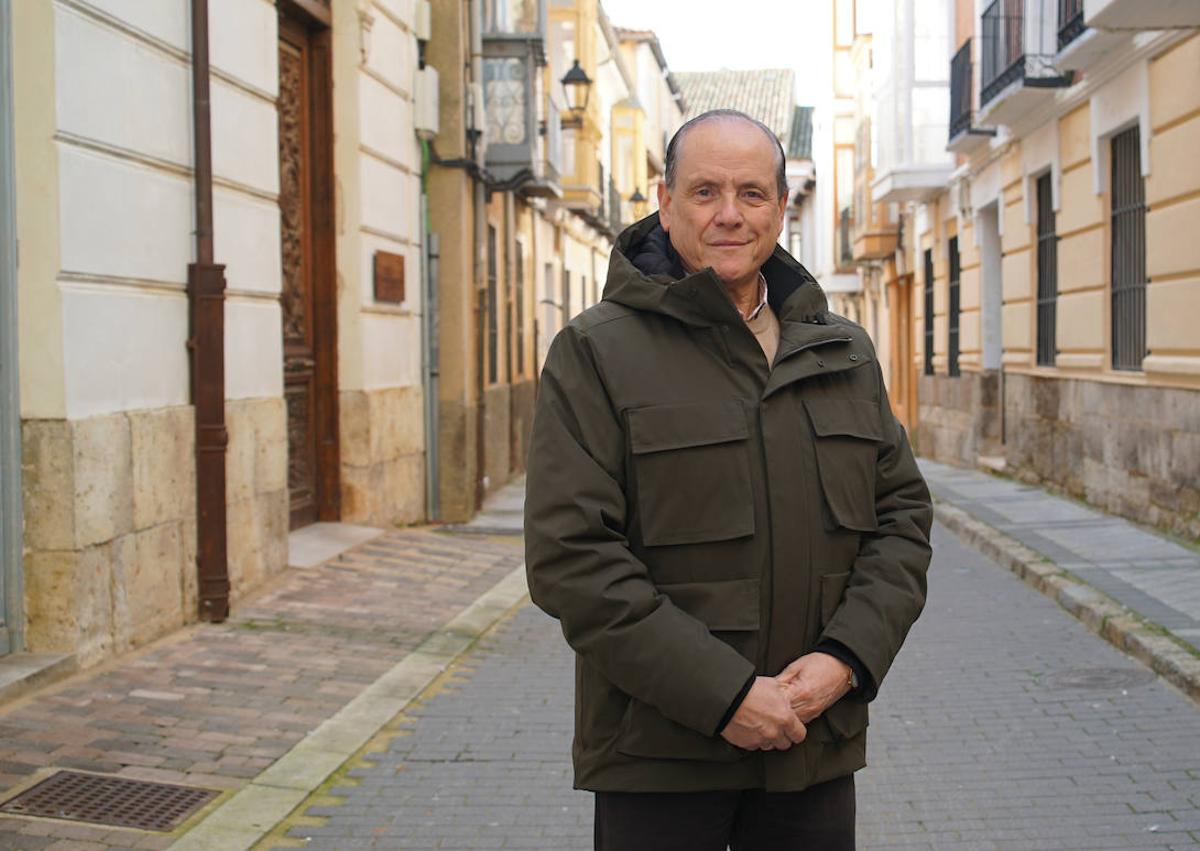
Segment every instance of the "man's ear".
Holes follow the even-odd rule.
[[[659,216],[660,224],[664,231],[669,231],[669,218],[670,214],[669,209],[671,202],[671,196],[664,180],[657,185],[657,194],[659,209]]]

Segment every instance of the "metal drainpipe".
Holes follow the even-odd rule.
[[[207,0],[192,0],[192,59],[195,171],[196,261],[188,266],[191,379],[191,394],[195,412],[195,453],[197,500],[197,560],[200,618],[219,623],[228,617],[230,588],[227,559],[226,493],[226,452],[228,437],[225,424],[224,347],[224,265],[213,263],[212,170],[208,8]]]
[[[432,231],[429,220],[429,200],[425,184],[429,169],[428,142],[423,141],[422,193],[420,200],[420,213],[422,225],[423,295],[423,317],[422,326],[424,367],[426,483],[427,520],[434,521],[440,518],[439,427],[439,403],[440,349],[438,339],[438,293],[440,242],[438,234]]]
[[[12,29],[12,7],[9,0],[0,0],[0,462],[3,468],[0,472],[0,570],[4,571],[4,599],[0,599],[9,652],[24,651],[23,526],[20,407],[19,403],[16,228],[11,49]]]
[[[476,477],[475,502],[472,513],[482,506],[485,491],[484,482],[487,456],[484,437],[486,414],[487,323],[486,318],[487,303],[486,210],[486,190],[483,180],[474,180],[474,236],[475,248],[473,281],[475,286],[477,363],[476,456]],[[470,0],[471,36],[471,77],[476,86],[472,92],[482,92],[483,71],[482,40],[483,18],[481,0]],[[483,128],[473,128],[480,132],[474,151],[477,166],[482,174],[486,161]],[[477,104],[471,103],[471,123],[478,112]]]

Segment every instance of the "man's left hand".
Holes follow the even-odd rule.
[[[802,656],[787,666],[776,678],[783,687],[793,709],[803,723],[808,724],[849,691],[851,668],[839,659],[824,653],[814,652]]]

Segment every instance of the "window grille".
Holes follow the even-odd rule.
[[[924,256],[924,375],[933,375],[934,339],[934,271],[932,250],[926,250]]]
[[[1145,303],[1146,271],[1144,183],[1140,167],[1140,130],[1136,126],[1113,137],[1111,144],[1111,311],[1112,367],[1118,370],[1140,370],[1147,352],[1145,345],[1146,318]]]
[[[1086,28],[1084,21],[1084,0],[1058,0],[1058,27],[1057,46],[1060,51],[1081,34]]]
[[[562,323],[565,328],[571,317],[571,292],[570,271],[563,268],[562,277],[561,310],[562,312]]]
[[[498,339],[499,312],[497,270],[497,236],[495,226],[488,225],[487,260],[487,297],[488,335],[488,381],[493,384],[499,380]]]
[[[525,375],[525,303],[526,299],[524,257],[523,244],[519,241],[514,244],[515,252],[515,280],[516,296],[514,329],[515,333],[516,369],[517,375],[521,376]]]
[[[1055,215],[1052,204],[1051,174],[1047,173],[1038,178],[1036,186],[1037,210],[1037,349],[1036,354],[1037,364],[1043,366],[1054,366],[1056,357],[1057,260],[1057,241]]]
[[[958,249],[958,236],[949,239],[949,305],[948,328],[948,374],[952,376],[960,376],[959,360],[960,350],[960,261]]]

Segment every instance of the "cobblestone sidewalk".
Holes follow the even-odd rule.
[[[69,768],[220,789],[237,789],[268,767],[404,657],[427,636],[523,563],[519,539],[448,535],[419,529],[389,532],[316,568],[289,570],[274,586],[221,625],[199,625],[94,672],[87,672],[0,710],[0,789],[7,791],[49,768]],[[62,821],[0,816],[0,849],[51,849],[55,851],[96,851],[113,848],[166,848],[173,837]]]
[[[860,849],[985,849],[1023,851],[1200,848],[1200,711],[1177,691],[1088,631],[1050,601],[937,526],[929,602],[873,707],[868,768],[859,774]],[[571,791],[570,754],[572,658],[555,623],[529,605],[475,646],[462,665],[387,729],[352,768],[260,847],[326,849],[566,849],[591,847],[591,795]]]

